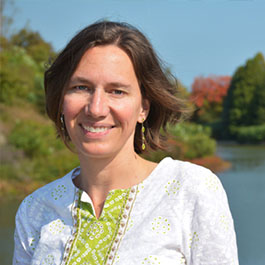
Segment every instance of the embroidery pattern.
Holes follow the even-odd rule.
[[[58,199],[62,198],[62,196],[66,193],[66,189],[65,185],[58,185],[51,193],[52,198],[54,198],[54,200],[58,200]]]
[[[156,217],[155,217],[152,223],[152,230],[156,232],[156,234],[166,234],[171,230],[170,225],[171,227],[170,223],[169,223],[167,218],[164,218],[160,216]]]
[[[151,256],[149,256],[145,258],[144,259],[141,264],[152,264],[156,265],[161,264],[158,258],[150,255]]]
[[[220,218],[221,225],[225,231],[228,231],[229,227],[229,221],[226,215],[221,215]]]
[[[113,264],[119,246],[125,232],[126,232],[131,210],[137,193],[137,188],[134,187],[126,190],[117,190],[111,191],[106,199],[102,214],[98,220],[94,215],[91,203],[80,202],[81,194],[82,193],[77,191],[76,195],[75,206],[73,210],[73,220],[75,220],[73,233],[67,244],[63,258],[62,265],[91,264],[95,265],[108,264]]]
[[[205,184],[208,189],[215,192],[216,191],[219,189],[219,183],[217,179],[214,175],[210,175],[206,177]]]
[[[165,184],[165,190],[168,195],[174,195],[179,191],[180,187],[180,181],[178,181],[174,179],[173,180],[168,182],[166,186]]]
[[[190,238],[189,242],[190,240],[189,248],[193,247],[191,246],[197,247],[199,241],[199,237],[197,232],[193,232],[193,234],[190,234]]]

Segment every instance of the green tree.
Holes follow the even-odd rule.
[[[1,89],[0,98],[0,102],[3,102],[11,104],[16,98],[23,99],[27,99],[29,94],[34,88],[34,76],[37,70],[36,64],[26,52],[24,49],[17,47],[11,47],[6,49],[0,54],[1,62],[6,67],[1,67],[0,72],[0,83]]]
[[[45,64],[51,56],[55,58],[55,53],[51,45],[42,39],[42,38],[38,32],[34,32],[26,28],[22,28],[19,32],[8,37],[1,36],[1,45],[0,47],[1,51],[0,58],[1,64],[6,66],[0,68],[0,83],[1,89],[0,98],[0,102],[11,104],[18,99],[20,100],[25,100],[36,105],[37,108],[42,112],[44,112],[44,98],[43,75],[45,68]]]
[[[38,32],[31,31],[31,30],[27,28],[23,28],[17,33],[11,36],[10,40],[11,44],[24,48],[31,57],[38,63],[42,63],[47,62],[50,57],[54,57],[55,53],[51,44],[43,40],[43,39]]]
[[[259,52],[254,58],[247,61],[245,65],[239,67],[236,71],[232,79],[231,85],[230,85],[227,96],[224,101],[223,124],[226,130],[226,137],[233,137],[238,138],[236,136],[240,129],[240,127],[246,128],[246,126],[261,125],[264,123],[264,110],[265,68],[265,61],[263,55]]]
[[[257,125],[264,124],[265,124],[265,73],[263,76],[263,81],[261,78],[261,82],[256,87],[253,99],[251,108],[253,112],[253,124]],[[262,76],[261,77],[262,79]]]

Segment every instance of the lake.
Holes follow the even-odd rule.
[[[240,265],[265,265],[265,246],[264,242],[265,236],[265,145],[253,146],[243,146],[224,144],[218,146],[217,153],[222,158],[231,162],[233,167],[225,172],[218,174],[227,193],[232,213],[234,219],[237,236]],[[14,218],[19,202],[15,201],[7,203],[2,203],[0,209],[0,265],[10,265],[12,260],[13,242]]]
[[[230,161],[232,164],[232,168],[225,172],[218,174],[227,193],[235,225],[237,236],[239,256],[240,265],[265,265],[265,245],[264,241],[265,237],[265,145],[254,146],[219,145],[217,150],[217,154],[224,159]]]

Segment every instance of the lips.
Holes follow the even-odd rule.
[[[96,125],[98,126],[90,126],[82,124],[81,123],[81,127],[86,131],[92,133],[103,133],[110,129],[114,127],[115,126]]]

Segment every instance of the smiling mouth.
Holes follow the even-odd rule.
[[[97,127],[89,126],[82,125],[82,126],[86,131],[94,133],[99,133],[104,132],[114,127],[112,126],[107,127],[101,126]]]

